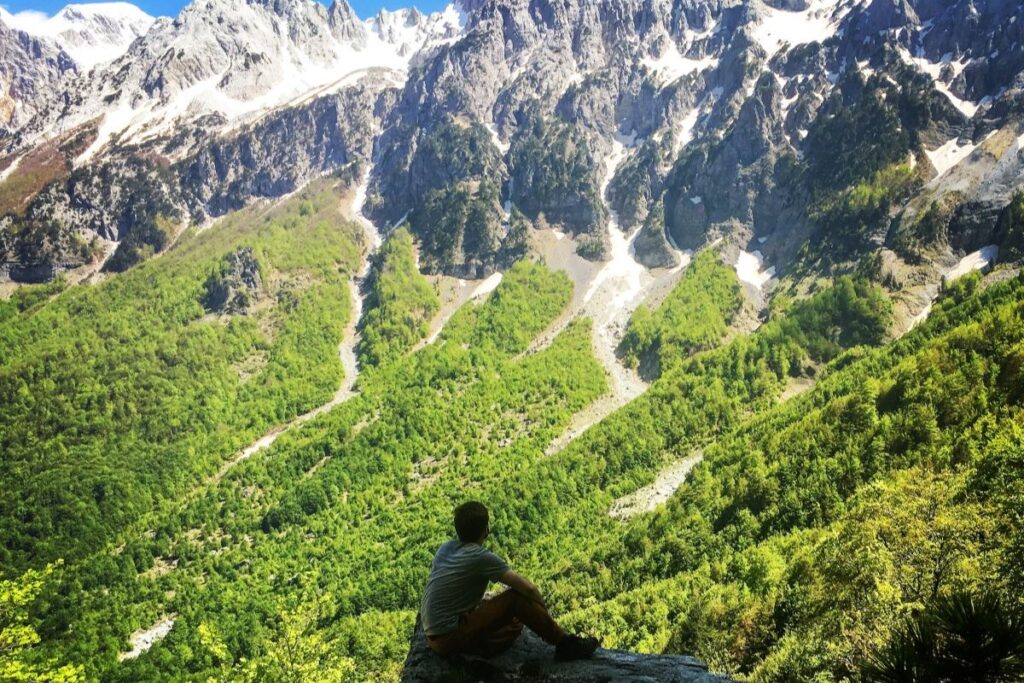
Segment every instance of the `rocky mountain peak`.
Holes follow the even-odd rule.
[[[443,11],[427,15],[415,8],[392,11],[382,9],[372,18],[366,22],[367,29],[385,43],[394,46],[400,56],[410,57],[425,46],[450,43],[462,35],[465,24],[465,16],[453,5],[449,5]]]
[[[802,241],[817,233],[808,198],[818,177],[834,175],[847,182],[826,188],[835,193],[893,164],[912,159],[926,194],[938,191],[922,168],[942,175],[966,159],[987,136],[1018,121],[1024,65],[1024,8],[1011,0],[593,0],[461,0],[429,16],[415,9],[383,11],[362,22],[344,0],[326,8],[310,0],[197,0],[173,20],[159,20],[123,57],[61,90],[64,103],[21,127],[17,152],[54,133],[100,121],[95,141],[75,165],[89,165],[125,150],[145,149],[189,166],[199,216],[237,206],[247,196],[271,196],[334,159],[371,161],[365,210],[382,227],[405,221],[425,245],[423,267],[453,273],[485,273],[522,249],[524,231],[515,217],[559,227],[580,239],[588,255],[600,259],[611,211],[662,251],[649,262],[666,263],[671,235],[677,247],[694,249],[721,236],[737,241],[774,234],[785,224],[792,238],[773,240],[761,253],[782,272]],[[238,152],[230,169],[212,148],[249,149],[253,144],[251,127],[267,121],[281,136],[259,161]],[[845,145],[856,153],[863,138],[885,140],[868,160],[850,160],[850,174],[830,166],[824,149]],[[958,193],[991,187],[993,206],[1004,201],[1014,183],[982,180],[960,181]],[[342,144],[337,133],[368,125],[356,145]],[[283,182],[270,160],[302,168]],[[357,101],[360,119],[338,112],[338,103]],[[261,180],[248,182],[245,162],[258,167]],[[458,238],[440,239],[437,226],[451,227]],[[885,239],[882,228],[872,226],[873,245]],[[293,161],[279,154],[290,146],[300,151]],[[468,231],[461,216],[474,215]]]
[[[0,140],[41,111],[61,87],[61,83],[75,74],[76,66],[72,58],[55,44],[47,40],[32,36],[9,25],[10,15],[0,16]]]
[[[43,113],[21,130],[23,143],[32,144],[56,129],[69,130],[101,117],[97,141],[77,162],[83,163],[113,142],[138,144],[167,138],[174,130],[194,121],[218,122],[222,130],[234,129],[278,107],[289,106],[313,94],[323,95],[352,84],[373,72],[385,72],[388,83],[396,86],[404,81],[414,56],[426,47],[451,43],[462,34],[464,17],[454,6],[428,16],[413,10],[386,12],[361,23],[345,0],[338,0],[329,9],[312,0],[195,0],[172,20],[157,20],[143,38],[134,42],[125,55],[60,93],[67,103],[62,108]]]
[[[37,12],[27,12],[14,15],[5,12],[0,15],[0,20],[37,38],[47,40],[57,45],[71,56],[80,70],[87,70],[99,64],[109,62],[123,54],[135,39],[145,34],[154,22],[154,18],[133,5],[125,2],[102,2],[83,4],[69,4],[49,19]]]
[[[328,20],[332,33],[339,41],[346,42],[358,47],[366,46],[367,32],[364,25],[346,0],[334,0],[328,10]]]
[[[209,276],[204,287],[203,304],[207,311],[212,313],[245,314],[251,305],[262,296],[263,281],[259,263],[251,247],[246,247],[226,255],[223,259],[220,269]]]

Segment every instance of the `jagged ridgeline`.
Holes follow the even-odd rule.
[[[0,17],[7,38],[0,62],[7,85],[0,100],[0,278],[36,283],[70,270],[122,270],[165,249],[180,226],[225,215],[256,198],[279,198],[343,164],[372,164],[365,212],[384,228],[406,221],[422,247],[421,268],[433,273],[482,278],[524,256],[530,226],[553,226],[576,236],[579,253],[595,260],[608,255],[606,194],[627,231],[643,227],[636,244],[639,260],[651,268],[679,263],[674,248],[698,248],[722,237],[759,252],[779,272],[828,273],[851,271],[866,254],[879,253],[907,306],[918,310],[934,291],[922,294],[918,274],[988,245],[1021,246],[996,230],[999,216],[1023,182],[1019,75],[1024,67],[1024,18],[1020,4],[1001,0],[854,2],[846,0],[718,2],[578,2],[464,1],[432,16],[406,10],[360,21],[343,0],[327,8],[308,0],[275,3],[194,3],[173,20],[153,20],[123,7],[116,16],[70,8],[45,26]]]
[[[432,552],[449,537],[451,508],[472,497],[492,508],[493,548],[538,584],[564,624],[640,655],[692,655],[734,679],[760,682],[897,680],[910,669],[927,681],[1019,681],[1023,662],[1024,507],[1024,118],[1024,5],[1006,0],[665,0],[466,0],[430,15],[407,9],[361,21],[343,0],[326,7],[311,0],[201,1],[168,20],[115,4],[69,7],[47,22],[0,14],[0,681],[417,681],[405,665]],[[509,675],[531,681],[521,661]]]

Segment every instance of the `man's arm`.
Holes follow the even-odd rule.
[[[538,603],[542,606],[546,606],[543,598],[537,586],[523,576],[510,569],[500,576],[499,581],[513,590]]]

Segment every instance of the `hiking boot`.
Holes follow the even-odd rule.
[[[599,645],[598,639],[593,637],[582,637],[570,634],[562,638],[556,645],[554,659],[557,661],[567,661],[585,659],[589,659],[592,655]]]

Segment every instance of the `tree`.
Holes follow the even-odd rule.
[[[908,620],[895,631],[892,638],[870,661],[865,672],[866,680],[888,683],[960,683],[1008,683],[1021,680],[1024,675],[1024,614],[989,590],[976,596],[963,590],[934,600],[925,610]]]
[[[33,656],[33,648],[40,643],[40,638],[33,625],[29,612],[32,605],[48,585],[56,565],[49,565],[41,571],[28,571],[18,579],[0,581],[0,681],[7,683],[23,682],[30,683],[72,683],[85,680],[81,668],[69,665],[60,665],[54,661],[37,661]]]

